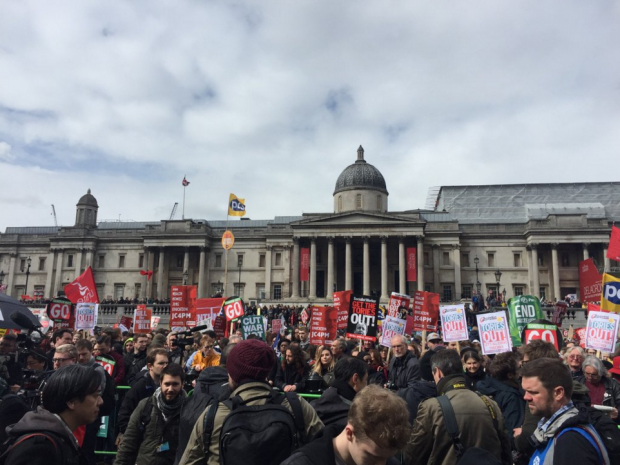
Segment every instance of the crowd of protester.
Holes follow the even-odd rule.
[[[95,335],[61,328],[25,352],[17,350],[17,337],[9,332],[0,339],[0,396],[0,440],[13,444],[2,460],[6,465],[56,463],[183,465],[228,463],[255,463],[248,456],[269,457],[264,463],[308,464],[313,463],[364,464],[368,463],[455,464],[475,455],[477,463],[525,464],[608,463],[615,457],[591,426],[611,422],[618,433],[620,396],[620,354],[598,354],[586,351],[573,341],[565,341],[560,352],[551,344],[538,340],[513,351],[492,356],[482,355],[477,328],[470,328],[470,340],[444,343],[441,334],[392,337],[390,348],[341,336],[327,345],[310,345],[308,329],[300,321],[303,308],[277,305],[263,309],[270,324],[277,318],[285,321],[281,334],[267,332],[265,340],[253,335],[243,341],[240,331],[221,338],[213,331],[175,333],[162,329],[146,334],[121,333],[118,328],[104,328]],[[292,413],[293,444],[286,439],[284,411]],[[307,399],[297,394],[315,394]]]

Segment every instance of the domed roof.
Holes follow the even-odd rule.
[[[88,188],[87,194],[81,197],[77,204],[77,206],[90,206],[98,208],[98,204],[96,198],[91,194],[91,190],[89,189]]]
[[[356,189],[375,190],[383,193],[388,194],[385,181],[379,170],[372,165],[367,163],[364,159],[364,150],[361,144],[357,151],[358,157],[355,163],[345,168],[338,178],[335,187],[334,195],[343,191]]]

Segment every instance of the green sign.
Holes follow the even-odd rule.
[[[108,437],[109,417],[107,416],[103,416],[105,417],[101,417],[101,421],[99,429],[97,433],[97,437],[104,438]]]
[[[259,315],[252,315],[248,316],[245,316],[240,319],[240,327],[244,340],[248,338],[249,335],[254,334],[261,338],[263,340],[265,340],[265,327],[263,317]]]
[[[544,318],[538,297],[527,295],[523,295],[511,298],[508,304],[508,311],[510,332],[513,346],[517,347],[522,345],[521,336],[522,332],[527,324],[534,320]]]

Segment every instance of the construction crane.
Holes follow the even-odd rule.
[[[51,204],[52,210],[52,214],[54,218],[55,226],[58,227],[57,217],[54,204]]]
[[[173,220],[176,213],[177,208],[178,206],[178,202],[175,202],[169,219],[172,220]]]

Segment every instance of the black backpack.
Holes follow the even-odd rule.
[[[67,446],[61,437],[51,432],[42,432],[35,432],[7,439],[0,447],[0,465],[4,465],[13,450],[22,443],[27,442],[25,447],[41,443],[50,442],[53,446],[55,454],[50,463],[56,464],[77,465],[79,461],[76,460],[77,455],[64,452]]]
[[[620,431],[615,421],[610,418],[609,415],[592,407],[588,407],[588,412],[590,416],[590,420],[592,425],[600,437],[607,451],[611,464],[620,464]]]
[[[299,447],[305,443],[305,427],[301,403],[295,392],[279,393],[271,392],[244,400],[238,395],[222,403],[230,410],[222,425],[219,442],[220,465],[278,465],[290,456]],[[214,403],[208,410],[204,420],[204,433],[203,438],[205,455],[208,459],[211,436],[219,403]],[[250,402],[266,398],[266,403],[261,405],[246,405]],[[292,410],[282,405],[284,398],[288,400]]]
[[[181,410],[179,429],[179,440],[177,452],[175,459],[175,465],[178,465],[182,457],[194,427],[198,419],[204,412],[209,405],[211,405],[214,399],[211,395],[195,389],[193,393],[186,401]]]

